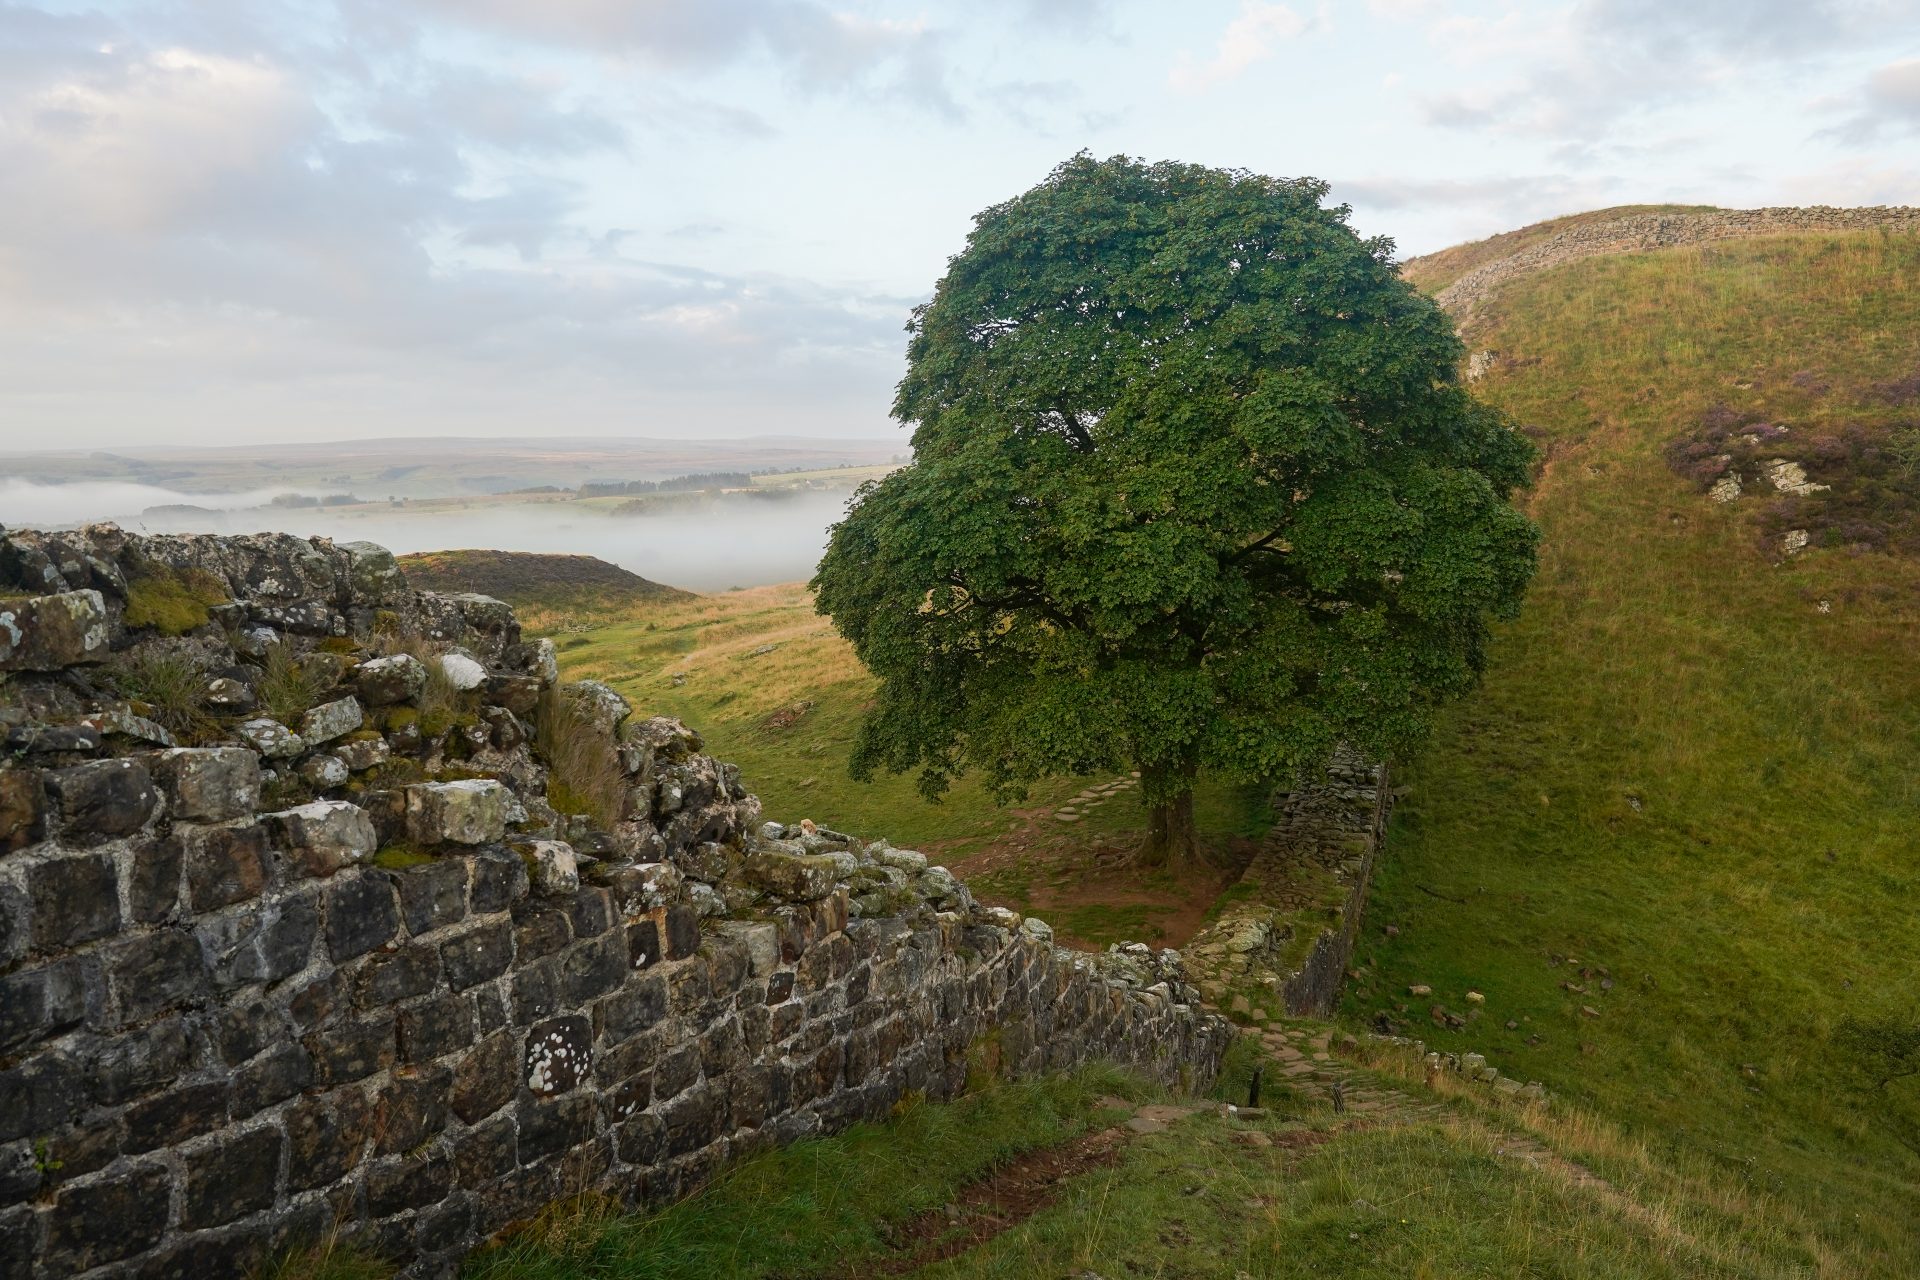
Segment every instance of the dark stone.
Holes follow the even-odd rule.
[[[323,1098],[306,1098],[287,1110],[285,1117],[289,1156],[289,1192],[331,1185],[357,1166],[372,1130],[373,1109],[365,1097],[356,1090],[339,1090]]]
[[[23,1139],[0,1147],[0,1204],[14,1204],[27,1200],[35,1194],[42,1182],[42,1158],[36,1144]]]
[[[241,1120],[297,1094],[313,1082],[312,1058],[300,1044],[288,1042],[274,1047],[235,1073],[229,1112],[234,1120]]]
[[[330,1088],[365,1077],[392,1065],[396,1057],[394,1015],[390,1011],[361,1021],[339,1024],[306,1036],[303,1041],[315,1065],[315,1084],[323,1088]]]
[[[305,1031],[323,1023],[332,1016],[338,1003],[338,977],[336,973],[324,973],[307,982],[289,997],[287,1007],[296,1029]]]
[[[505,996],[497,986],[487,985],[472,991],[469,997],[474,1011],[476,1034],[485,1035],[511,1025],[511,1012]]]
[[[682,1156],[706,1147],[718,1139],[728,1128],[727,1104],[724,1092],[710,1084],[689,1091],[659,1109],[667,1132],[667,1150],[669,1156]]]
[[[768,1067],[747,1067],[736,1072],[730,1077],[728,1099],[731,1123],[736,1127],[757,1129],[767,1121],[774,1100],[773,1089],[773,1073]]]
[[[691,1085],[699,1073],[699,1055],[695,1046],[682,1044],[662,1055],[654,1072],[654,1094],[657,1099],[672,1098]]]
[[[732,1070],[744,1058],[744,1044],[738,1022],[730,1018],[714,1025],[702,1034],[698,1042],[704,1073],[708,1078],[716,1078]]]
[[[459,991],[498,976],[506,970],[514,957],[511,925],[503,920],[486,924],[447,942],[442,946],[441,955],[448,983],[452,990]]]
[[[556,962],[549,960],[517,970],[511,978],[511,998],[514,1023],[524,1026],[557,1013],[561,1006]]]
[[[23,888],[10,884],[0,884],[0,967],[10,964],[26,954],[30,944],[30,901]]]
[[[0,1142],[45,1134],[69,1123],[82,1099],[82,1074],[78,1064],[64,1051],[56,1049],[36,1056],[0,1074]]]
[[[142,1021],[175,1005],[206,994],[209,975],[199,943],[192,935],[176,930],[164,930],[119,942],[103,957],[106,979],[122,1022]]]
[[[440,975],[440,963],[438,950],[430,944],[413,943],[393,952],[372,957],[360,975],[358,1005],[363,1009],[385,1006],[428,993],[437,985]]]
[[[544,1021],[531,1027],[527,1033],[524,1063],[524,1080],[529,1091],[539,1098],[570,1092],[586,1079],[591,1070],[593,1031],[588,1019],[577,1014]]]
[[[436,1203],[446,1198],[451,1189],[451,1167],[445,1155],[434,1155],[424,1159],[382,1161],[369,1167],[366,1178],[367,1211],[370,1217],[384,1217]]]
[[[593,886],[583,886],[568,905],[575,938],[595,938],[613,926],[617,916],[609,890]]]
[[[336,963],[361,955],[392,940],[400,926],[391,883],[381,874],[368,874],[340,883],[335,883],[326,888],[324,900],[325,929],[329,954]]]
[[[222,989],[281,980],[307,967],[318,926],[318,910],[315,896],[309,893],[273,902],[262,903],[243,911],[204,918],[198,929],[211,959],[214,985]]]
[[[629,925],[626,930],[630,965],[634,969],[642,969],[657,963],[663,956],[663,942],[660,928],[655,919],[646,918]]]
[[[449,857],[391,874],[400,898],[402,914],[408,931],[415,936],[458,922],[467,915],[468,859]]]
[[[511,1171],[516,1164],[516,1128],[513,1116],[508,1113],[490,1122],[454,1136],[451,1147],[451,1163],[455,1184],[464,1187],[478,1187]]]
[[[189,1231],[218,1226],[273,1204],[283,1139],[276,1129],[261,1127],[230,1138],[186,1157],[181,1226]]]
[[[130,1107],[125,1114],[127,1129],[124,1149],[135,1154],[184,1141],[210,1133],[227,1123],[229,1082],[222,1079],[181,1086]]]
[[[265,826],[258,823],[236,828],[218,827],[194,829],[176,828],[174,839],[181,845],[191,908],[202,913],[258,896],[265,889],[268,867],[268,844]]]
[[[454,1071],[451,1098],[452,1111],[465,1123],[472,1124],[502,1108],[517,1095],[520,1083],[520,1060],[515,1033],[502,1030],[484,1039],[462,1058]]]
[[[618,1044],[655,1025],[666,1016],[668,1004],[668,989],[664,975],[652,974],[634,978],[624,983],[619,990],[602,1001],[598,1008],[601,1037],[606,1044]]]
[[[0,853],[10,852],[37,842],[45,834],[46,790],[41,772],[32,769],[16,768],[0,771]]]
[[[516,956],[523,962],[540,958],[557,952],[572,940],[570,915],[558,908],[523,903],[516,907],[514,915],[516,923],[515,936]]]
[[[49,1275],[70,1275],[141,1253],[159,1242],[165,1228],[170,1202],[167,1171],[158,1165],[135,1166],[115,1176],[84,1185],[62,1187],[56,1194],[51,1212],[47,1216],[47,1234],[41,1264]]]
[[[625,941],[620,935],[609,932],[598,938],[576,944],[561,955],[558,970],[562,998],[569,1006],[580,1006],[620,987],[627,975],[628,965]]]
[[[13,1209],[0,1211],[0,1276],[13,1277],[26,1277],[30,1275],[34,1257],[39,1251],[40,1215],[25,1205]]]
[[[795,974],[790,970],[779,970],[770,976],[768,982],[767,1003],[771,1005],[782,1004],[792,997],[795,983]]]
[[[376,1152],[385,1155],[407,1151],[438,1135],[448,1124],[453,1073],[444,1067],[415,1075],[396,1073],[378,1093],[375,1103]]]
[[[623,1161],[641,1168],[649,1168],[657,1165],[664,1159],[666,1150],[666,1128],[658,1114],[642,1113],[620,1124],[616,1131],[619,1155]]]
[[[476,914],[503,912],[527,896],[530,890],[528,870],[518,856],[496,845],[478,849],[472,859],[471,910]]]
[[[518,1107],[518,1159],[523,1166],[566,1151],[590,1139],[596,1127],[598,1117],[595,1099],[589,1093],[577,1093],[550,1099],[526,1099]]]
[[[417,1252],[428,1256],[454,1250],[464,1245],[475,1231],[475,1211],[471,1200],[466,1197],[456,1197],[447,1203],[421,1215],[415,1245]]]
[[[183,853],[179,842],[173,839],[142,838],[135,842],[131,851],[131,866],[128,882],[129,905],[133,920],[144,923],[155,923],[165,919],[178,907]]]
[[[30,867],[26,873],[26,887],[33,906],[32,933],[34,944],[41,948],[72,947],[119,930],[121,922],[116,869],[112,858],[104,853],[67,856]]]
[[[231,1066],[247,1061],[282,1039],[285,1031],[284,1019],[275,1007],[262,1000],[254,1000],[223,1010],[214,1027],[214,1040],[223,1062]]]
[[[689,957],[695,954],[699,948],[700,938],[697,915],[691,906],[684,904],[674,904],[666,909],[666,931],[667,953],[670,958],[677,959]]]
[[[419,1064],[466,1047],[474,1038],[474,1016],[471,1004],[461,996],[447,995],[400,1011],[397,1023],[400,1058],[403,1063]]]
[[[104,1169],[119,1156],[124,1146],[125,1126],[120,1116],[109,1116],[66,1131],[49,1140],[47,1155],[60,1180],[66,1181]]]
[[[193,1049],[182,1020],[177,1017],[159,1021],[102,1042],[88,1062],[87,1080],[93,1101],[111,1107],[133,1100],[172,1082],[188,1067]]]
[[[104,735],[101,729],[92,725],[47,725],[27,724],[8,729],[4,743],[10,751],[36,755],[63,755],[97,752],[103,745]]]
[[[117,758],[95,761],[65,769],[49,771],[45,776],[49,790],[57,800],[66,829],[82,834],[104,836],[127,835],[139,829],[153,813],[160,798],[145,767],[133,760]]]

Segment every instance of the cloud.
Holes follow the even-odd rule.
[[[1191,54],[1182,50],[1169,74],[1169,84],[1180,92],[1200,92],[1238,77],[1251,66],[1272,56],[1278,43],[1299,37],[1314,25],[1284,4],[1266,3],[1261,0],[1243,0],[1239,12],[1223,31],[1213,58],[1204,63],[1197,63]]]
[[[1841,124],[1822,133],[1852,144],[1869,142],[1887,132],[1900,133],[1920,130],[1920,58],[1910,58],[1885,65],[1872,73],[1856,93],[1817,105],[1849,110],[1850,114]]]

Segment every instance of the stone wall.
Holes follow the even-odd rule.
[[[1920,208],[1883,206],[1854,208],[1815,206],[1684,213],[1644,213],[1575,227],[1469,272],[1439,292],[1436,300],[1465,327],[1479,304],[1510,279],[1588,257],[1737,238],[1807,231],[1861,231],[1878,228],[1909,232],[1920,231]]]
[[[1216,921],[1188,944],[1185,954],[1206,999],[1244,1014],[1329,1015],[1337,1004],[1357,934],[1376,853],[1383,838],[1390,807],[1386,769],[1342,747],[1315,783],[1275,797],[1276,821]]]
[[[1176,1087],[1208,1084],[1232,1033],[1184,984],[1178,955],[1131,945],[1097,957],[1056,949],[1044,923],[975,904],[963,885],[916,853],[813,828],[764,823],[735,770],[702,754],[698,735],[668,719],[639,720],[611,688],[559,685],[550,646],[525,642],[498,601],[412,592],[381,550],[288,538],[140,539],[99,528],[58,536],[14,532],[0,541],[0,972],[0,1273],[8,1277],[233,1275],[280,1245],[338,1230],[424,1275],[445,1273],[481,1239],[561,1195],[600,1189],[637,1204],[684,1195],[731,1157],[884,1114],[906,1094],[951,1098],[981,1059],[1012,1075],[1116,1059]],[[559,708],[618,765],[619,807],[596,817],[557,811],[535,732]],[[127,694],[158,669],[193,673],[193,715]],[[293,715],[273,683],[292,668],[310,693]]]

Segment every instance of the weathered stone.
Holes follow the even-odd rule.
[[[631,705],[624,696],[602,682],[594,680],[583,680],[564,686],[563,692],[587,718],[596,731],[609,736],[613,736],[632,713]]]
[[[324,894],[323,907],[327,945],[330,956],[337,963],[363,954],[389,942],[399,929],[399,917],[391,885],[382,875],[364,875],[330,886]]]
[[[278,721],[263,717],[249,720],[237,726],[234,732],[256,752],[269,759],[282,759],[296,757],[305,750],[307,745],[303,739]]]
[[[539,840],[520,846],[528,866],[531,885],[536,892],[552,896],[573,894],[581,887],[577,856],[571,845],[561,841]]]
[[[359,1163],[372,1126],[372,1108],[358,1091],[342,1089],[321,1098],[307,1098],[287,1111],[285,1120],[288,1148],[288,1187],[292,1192],[333,1184]]]
[[[453,1073],[444,1067],[411,1073],[398,1072],[379,1090],[375,1103],[376,1151],[381,1154],[395,1154],[421,1146],[446,1128],[450,1117],[449,1096]]]
[[[321,754],[310,757],[301,763],[298,772],[303,779],[316,790],[325,791],[342,786],[348,781],[349,771],[345,763],[335,755]]]
[[[302,718],[299,735],[309,749],[325,744],[360,729],[364,723],[365,717],[359,702],[352,695],[310,708]]]
[[[436,662],[444,679],[455,691],[464,692],[476,689],[486,682],[487,674],[485,666],[468,654],[458,651],[451,651],[437,657]]]
[[[480,914],[505,910],[528,894],[530,885],[528,873],[524,863],[519,857],[504,849],[495,847],[478,849],[472,860],[473,876],[471,899],[473,913]]]
[[[407,589],[406,580],[392,552],[380,545],[364,541],[352,541],[339,544],[339,549],[347,554],[347,599],[355,605],[379,605],[399,598]]]
[[[101,661],[108,655],[110,620],[102,593],[92,589],[60,593],[0,603],[0,671],[57,671],[71,666]]]
[[[343,868],[369,860],[377,849],[378,837],[372,818],[365,809],[344,800],[323,800],[263,816],[278,842],[287,852],[299,875],[329,877]]]
[[[742,875],[747,882],[773,896],[791,902],[811,902],[824,898],[833,891],[837,877],[837,867],[831,860],[817,855],[791,854],[764,851],[751,854],[741,864]]]
[[[490,702],[520,716],[531,716],[537,708],[544,685],[538,676],[530,675],[503,674],[490,677],[487,682],[487,697]]]
[[[501,841],[516,803],[510,789],[493,779],[473,779],[452,782],[418,784],[406,788],[406,819],[411,838],[422,844],[456,843],[474,845]]]
[[[334,746],[332,753],[350,772],[363,772],[386,762],[391,756],[391,750],[385,739],[377,736],[367,737],[350,737]]]
[[[169,813],[176,820],[220,822],[251,814],[258,808],[261,784],[259,757],[252,751],[237,747],[177,748],[156,753],[148,760],[152,773],[166,791],[170,800]]]
[[[397,1023],[398,1041],[401,1060],[409,1064],[424,1063],[464,1048],[473,1041],[475,1028],[472,1004],[459,996],[449,995],[401,1010]]]
[[[324,1031],[308,1034],[302,1042],[313,1060],[316,1086],[331,1088],[364,1078],[392,1065],[396,1057],[395,1015],[389,1011],[360,1021],[336,1025]]]
[[[188,887],[189,905],[196,911],[210,911],[259,895],[265,887],[268,873],[267,827],[258,823],[240,827],[176,827],[174,838],[181,846]]]
[[[230,1089],[227,1080],[206,1080],[170,1089],[129,1108],[124,1115],[126,1130],[123,1147],[128,1153],[137,1154],[172,1144],[188,1141],[212,1132],[226,1122]]]
[[[129,834],[144,825],[159,803],[159,796],[145,767],[130,759],[108,759],[47,772],[43,777],[58,806],[65,828],[78,834],[111,836]]]
[[[424,690],[427,674],[425,666],[412,655],[403,653],[369,660],[359,665],[352,674],[355,689],[369,706],[381,707],[399,703],[416,701]]]
[[[505,971],[512,961],[514,949],[512,928],[506,921],[499,921],[483,925],[448,941],[442,947],[442,961],[449,986],[457,992],[496,977]]]
[[[29,867],[26,876],[27,892],[33,904],[32,937],[35,945],[43,949],[73,947],[117,931],[121,923],[115,863],[109,854],[98,853],[67,855]]]
[[[0,854],[36,843],[44,835],[46,814],[46,790],[43,776],[38,770],[23,768],[0,769]]]
[[[168,748],[175,747],[175,741],[170,732],[156,722],[135,712],[127,704],[116,704],[108,709],[87,715],[81,722],[99,730],[103,735],[136,745],[155,745]]]
[[[270,1048],[234,1073],[229,1111],[230,1117],[237,1122],[298,1094],[312,1083],[313,1067],[310,1055],[298,1043],[283,1043]]]
[[[219,711],[237,714],[252,710],[256,704],[256,696],[249,686],[237,679],[230,677],[217,677],[209,682],[205,696],[207,704]]]
[[[467,912],[468,872],[467,860],[457,857],[447,857],[389,874],[399,894],[402,912],[409,933],[416,936],[462,920]]]
[[[916,876],[927,870],[929,864],[925,856],[917,851],[883,847],[872,851],[875,861],[882,865]]]
[[[182,1228],[193,1230],[217,1226],[273,1204],[282,1144],[281,1133],[271,1128],[258,1128],[232,1137],[186,1157],[182,1207]]]
[[[160,1241],[169,1215],[169,1177],[165,1168],[155,1164],[137,1165],[106,1179],[61,1188],[47,1217],[47,1239],[40,1259],[47,1274],[72,1275],[141,1253]]]
[[[464,1056],[455,1069],[451,1093],[451,1109],[464,1123],[474,1124],[511,1102],[517,1093],[522,1079],[516,1033],[502,1030],[483,1040]]]
[[[528,1090],[537,1097],[548,1097],[571,1091],[586,1079],[591,1071],[593,1034],[590,1022],[584,1017],[571,1015],[545,1021],[528,1028],[523,1079]]]

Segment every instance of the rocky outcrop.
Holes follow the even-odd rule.
[[[1510,279],[1589,257],[1616,253],[1642,251],[1735,238],[1810,231],[1841,232],[1882,228],[1906,232],[1920,231],[1920,208],[1883,206],[1852,208],[1816,206],[1639,214],[1577,226],[1464,274],[1437,294],[1436,299],[1464,329],[1472,321],[1476,308]]]
[[[445,1274],[474,1243],[559,1196],[597,1189],[638,1204],[693,1189],[732,1156],[882,1115],[910,1092],[943,1099],[961,1090],[977,1045],[1014,1075],[1118,1059],[1174,1087],[1208,1083],[1232,1034],[1185,983],[1179,955],[1130,945],[1096,957],[1056,949],[1044,923],[975,903],[962,883],[917,853],[812,826],[765,823],[738,775],[677,720],[640,717],[611,688],[561,686],[551,646],[522,640],[511,610],[485,597],[413,592],[379,549],[288,538],[136,538],[99,528],[0,537],[0,608],[17,621],[87,598],[80,641],[37,641],[0,693],[0,1270],[6,1276],[236,1275],[283,1242],[339,1232],[423,1275]],[[607,806],[581,814],[534,741],[552,723],[575,724],[566,754],[592,763]]]

